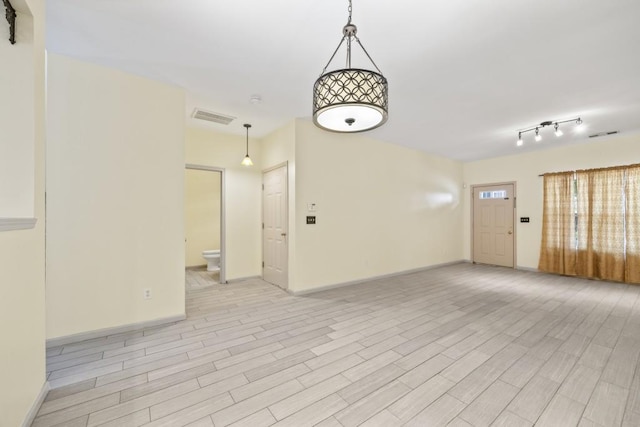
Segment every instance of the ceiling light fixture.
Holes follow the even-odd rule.
[[[244,166],[251,166],[254,164],[249,156],[248,149],[249,137],[248,135],[251,124],[245,124],[243,125],[246,129],[246,154],[244,158],[241,163]]]
[[[559,137],[563,135],[563,131],[559,129],[559,124],[557,123],[555,123],[554,128],[555,129],[554,132],[557,137]]]
[[[563,135],[563,131],[559,127],[559,125],[565,123],[574,122],[579,130],[583,122],[581,118],[577,117],[572,119],[556,121],[543,121],[538,125],[525,129],[518,131],[518,139],[516,145],[519,147],[525,145],[522,136],[525,132],[535,131],[535,141],[538,142],[542,140],[542,136],[540,134],[540,129],[549,126],[553,125],[555,134],[558,138]]]
[[[343,30],[343,37],[313,87],[313,120],[315,125],[326,130],[338,132],[360,132],[377,128],[386,122],[388,118],[388,82],[368,53],[357,36],[357,28],[352,22],[352,1],[349,0],[348,13],[348,21]],[[351,68],[351,46],[353,41],[357,42],[377,71],[355,68]],[[346,68],[325,72],[345,40],[347,49]]]

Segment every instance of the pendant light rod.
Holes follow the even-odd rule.
[[[351,47],[352,39],[356,41],[372,64],[379,73],[382,74],[382,72],[370,55],[357,36],[357,27],[352,22],[352,1],[350,0],[348,10],[349,15],[347,24],[343,28],[343,37],[320,74],[321,76],[324,75],[327,69],[335,57],[340,48],[345,41],[347,42],[347,47],[346,68],[351,68]]]
[[[251,124],[246,124],[242,125],[246,128],[246,154],[248,157],[248,136],[249,128],[251,128]]]
[[[245,124],[243,125],[246,129],[246,154],[244,158],[241,163],[244,166],[252,166],[253,164],[248,152],[249,132],[249,128],[251,128],[251,124]]]

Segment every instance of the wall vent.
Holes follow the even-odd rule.
[[[224,115],[219,113],[212,112],[197,108],[193,112],[191,116],[196,119],[227,125],[233,121],[236,117]]]
[[[590,135],[589,134],[589,138],[595,138],[603,136],[613,135],[619,133],[619,131],[610,131],[606,132],[602,132]]]

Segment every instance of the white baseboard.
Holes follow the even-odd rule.
[[[519,270],[534,272],[541,272],[539,269],[535,268],[528,267],[522,266],[516,266],[516,269]]]
[[[262,279],[262,277],[260,276],[247,276],[249,277],[236,278],[227,280],[226,282],[227,284],[236,283],[248,280],[258,279]]]
[[[37,222],[37,218],[0,218],[0,232],[5,231],[19,230],[30,229],[34,228]]]
[[[190,266],[185,267],[186,270],[200,270],[207,267],[207,266],[206,262],[205,264]]]
[[[174,323],[186,319],[186,315],[184,314],[156,319],[148,321],[140,322],[114,327],[106,328],[85,332],[59,337],[48,339],[46,342],[46,347],[48,348],[60,346],[96,338],[98,338],[129,332],[135,331],[149,327],[152,327],[165,324]]]
[[[387,274],[376,276],[345,282],[323,286],[311,289],[299,291],[294,291],[287,288],[287,292],[295,296],[300,296],[333,289],[362,283],[370,281],[393,277],[419,272],[425,271],[456,264],[464,263],[464,260],[457,260],[450,262],[444,263],[413,269]]]
[[[541,272],[539,269],[530,267],[520,266],[516,265],[515,267],[512,267],[516,270],[528,271],[533,272]],[[467,259],[465,260],[462,261],[468,263],[473,263],[473,261]]]
[[[34,401],[23,422],[21,427],[30,427],[32,424],[40,408],[43,403],[46,396],[50,389],[50,385],[48,381],[45,381],[38,395]]]

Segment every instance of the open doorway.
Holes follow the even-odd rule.
[[[225,270],[224,207],[224,169],[188,164],[185,170],[185,260],[187,283],[187,289],[197,289],[221,283],[226,283]]]

